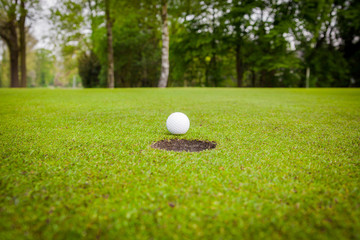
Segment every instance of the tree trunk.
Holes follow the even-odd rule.
[[[10,73],[11,71],[10,87],[19,87],[19,76],[18,72],[19,68],[18,63],[19,50],[18,43],[18,39],[16,26],[16,22],[15,20],[5,21],[1,21],[0,19],[0,35],[5,41],[6,42],[9,49],[10,57]]]
[[[260,87],[265,87],[266,85],[266,71],[265,70],[261,70],[260,75],[261,73],[260,78]]]
[[[206,67],[205,72],[205,87],[209,87],[209,73],[210,65],[209,63]]]
[[[237,81],[237,87],[243,87],[243,77],[244,71],[243,62],[241,56],[241,48],[239,44],[236,47],[236,63]]]
[[[215,51],[215,44],[213,48],[214,49],[213,52],[209,65],[209,80],[208,84],[211,84],[211,86],[216,87],[218,86],[219,79],[219,75],[217,65],[217,57]]]
[[[21,13],[19,22],[20,46],[20,61],[21,59],[20,65],[21,77],[20,86],[22,87],[26,87],[27,83],[27,78],[26,59],[26,42],[25,23],[26,17],[25,0],[21,0],[20,6],[21,10],[20,8]]]
[[[170,69],[169,62],[169,36],[168,27],[167,4],[167,0],[162,0],[162,15],[161,13],[162,21],[162,58],[161,75],[159,80],[158,87],[163,88],[165,88],[167,85],[169,73],[169,67]]]
[[[310,74],[310,67],[307,67],[306,70],[306,78],[305,87],[308,88],[309,88],[309,84]]]
[[[142,61],[143,74],[142,79],[142,87],[148,87],[150,86],[148,77],[147,64],[146,56],[143,52],[141,55]]]
[[[11,76],[11,80],[10,87],[15,87],[13,88],[20,87],[19,80],[19,76],[18,72],[19,68],[18,61],[19,51],[16,43],[16,47],[14,46],[10,48],[9,47],[10,55],[10,60]]]
[[[110,16],[110,10],[109,1],[111,0],[105,0],[105,12],[106,18],[107,38],[107,43],[108,67],[107,72],[108,76],[107,78],[108,84],[108,88],[114,88],[114,66],[113,47],[113,42],[112,37],[113,39],[112,32],[112,20]]]
[[[252,87],[256,87],[256,74],[254,70],[251,71],[252,75]]]

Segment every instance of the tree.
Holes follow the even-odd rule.
[[[55,78],[54,69],[55,58],[51,51],[46,49],[37,49],[35,55],[35,59],[36,65],[35,69],[36,77],[36,82],[37,86],[41,86],[43,87],[47,86],[55,84],[54,83],[54,76]]]
[[[298,50],[302,51],[302,55],[306,72],[305,81],[305,87],[309,87],[313,65],[313,58],[326,42],[327,38],[331,32],[332,25],[331,24],[334,19],[334,15],[336,10],[332,0],[306,0],[292,3],[292,7],[295,7],[295,16],[298,22],[293,26],[292,31],[293,35],[298,43]]]
[[[29,9],[38,10],[39,6],[38,4],[38,0],[0,0],[0,11],[1,15],[0,20],[0,35],[5,41],[9,47],[11,63],[11,87],[26,87],[27,83],[26,51],[26,27],[25,23],[27,18],[29,15]],[[19,81],[19,55],[20,57],[20,68],[21,78]]]
[[[337,16],[337,27],[341,41],[339,48],[339,50],[344,58],[345,58],[348,65],[350,80],[348,86],[360,87],[360,70],[359,66],[360,58],[360,24],[359,20],[360,12],[360,2],[355,0],[343,0],[338,2],[339,6]]]
[[[114,63],[113,44],[113,40],[112,29],[113,21],[110,15],[110,0],[105,0],[105,11],[106,19],[107,39],[107,45],[108,67],[107,72],[108,80],[107,78],[108,84],[108,88],[114,88],[115,81],[114,80]]]
[[[10,57],[11,78],[10,87],[20,87],[19,80],[19,75],[18,71],[19,67],[18,62],[19,51],[18,40],[16,13],[17,7],[17,1],[12,1],[0,0],[0,35],[6,43],[9,49]]]
[[[20,3],[20,18],[18,22],[19,26],[20,44],[20,67],[21,77],[20,86],[22,87],[26,87],[27,83],[27,76],[26,57],[26,39],[25,24],[27,13],[27,11],[25,7],[25,0],[21,0]]]
[[[222,34],[222,30],[220,24],[220,18],[222,14],[219,1],[210,0],[208,1],[194,1],[190,3],[186,12],[182,19],[179,20],[184,22],[184,30],[180,31],[181,40],[175,40],[173,46],[175,54],[183,55],[183,63],[186,64],[188,72],[183,75],[189,75],[191,85],[208,86],[212,86],[216,87],[220,85],[223,79],[221,71],[223,64],[222,57],[224,50],[224,45],[220,44]],[[193,79],[198,79],[196,84]],[[175,37],[178,39],[179,35]]]
[[[237,87],[243,87],[243,79],[245,71],[245,52],[247,40],[249,36],[248,32],[252,30],[252,25],[250,21],[252,15],[255,7],[259,6],[258,1],[250,0],[245,1],[233,1],[229,2],[225,5],[225,9],[223,9],[224,15],[221,20],[223,24],[224,28],[224,42],[230,45],[230,49],[234,49],[235,59],[235,65],[237,76]]]
[[[91,50],[89,54],[85,52],[78,58],[78,69],[82,82],[82,86],[86,88],[99,87],[101,86],[99,75],[101,70],[101,66],[97,57]]]
[[[112,32],[114,37],[113,40],[114,58],[114,75],[116,87],[154,87],[158,85],[161,63],[161,49],[159,48],[161,40],[161,27],[158,14],[159,6],[153,1],[137,1],[117,1],[112,2],[113,6],[111,10],[113,18]],[[100,25],[93,33],[94,52],[97,56],[102,67],[99,77],[101,83],[107,80],[107,45],[106,26]]]
[[[61,66],[61,74],[57,74],[55,77],[55,83],[63,85],[65,83],[60,83],[60,77],[69,79],[68,81],[72,80],[73,76],[78,73],[79,59],[78,59],[81,54],[92,49],[91,35],[90,38],[85,30],[91,29],[95,25],[92,21],[98,17],[93,15],[96,13],[98,1],[76,0],[75,1],[69,0],[58,0],[56,7],[52,8],[50,19],[53,24],[53,29],[58,33],[54,37],[54,41],[60,49],[62,59],[59,61],[64,65]]]
[[[96,47],[94,41],[96,41],[99,33],[103,34],[102,27],[98,27],[103,23],[105,23],[105,33],[106,41],[105,46],[108,46],[104,50],[106,53],[106,60],[102,65],[102,72],[106,72],[106,85],[110,88],[114,88],[115,84],[114,77],[114,72],[113,35],[112,30],[114,21],[113,16],[113,5],[117,2],[109,0],[102,1],[84,0],[78,0],[74,1],[70,0],[61,0],[55,9],[52,9],[52,14],[51,19],[60,36],[59,41],[63,50],[63,57],[74,56],[71,58],[81,57],[83,53],[90,50],[97,54]],[[85,28],[88,33],[90,29],[90,34],[83,33]]]
[[[9,53],[6,43],[1,40],[0,41],[0,53],[1,55],[0,60],[1,58],[0,65],[0,87],[9,87],[10,85],[10,70]]]
[[[169,38],[168,23],[167,0],[162,0],[161,2],[162,8],[161,12],[162,26],[162,54],[161,73],[159,82],[158,87],[163,88],[167,86],[170,65],[169,64]]]
[[[258,80],[257,86],[264,87],[269,87],[284,86],[279,82],[284,82],[284,78],[283,76],[290,72],[295,72],[298,67],[298,59],[294,51],[290,48],[290,44],[285,37],[289,34],[292,25],[294,24],[292,2],[276,1],[269,0],[271,1],[261,1],[258,8],[256,8],[256,20],[252,32],[254,34],[252,54],[249,58],[252,68],[254,76],[254,83]]]

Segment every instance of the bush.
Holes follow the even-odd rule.
[[[78,66],[79,74],[81,78],[83,87],[87,88],[102,87],[106,87],[100,82],[99,75],[99,74],[101,70],[101,66],[97,57],[91,50],[89,54],[85,52],[81,54],[78,60]]]

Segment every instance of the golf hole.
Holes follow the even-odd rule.
[[[179,139],[166,139],[154,143],[150,146],[155,149],[160,149],[170,151],[183,152],[181,151],[192,152],[198,152],[206,150],[208,150],[216,148],[216,142],[212,141],[191,140]]]

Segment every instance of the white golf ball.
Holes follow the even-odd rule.
[[[179,112],[174,112],[176,113],[172,113],[168,118],[166,122],[167,129],[168,129],[170,133],[175,134],[185,134],[188,130],[190,126],[190,122],[188,117],[183,113]]]

